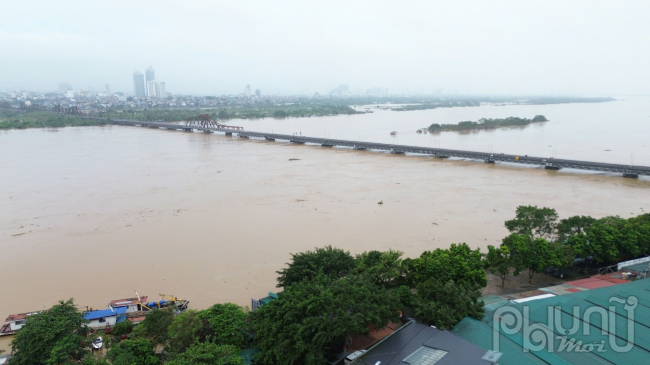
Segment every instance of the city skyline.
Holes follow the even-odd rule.
[[[7,70],[0,81],[0,90],[24,90],[47,91],[63,79],[73,85],[94,85],[98,88],[107,83],[115,90],[132,90],[131,72],[145,64],[154,64],[158,72],[164,74],[168,89],[173,85],[173,93],[210,95],[237,94],[248,83],[270,94],[325,94],[342,82],[361,89],[382,87],[396,93],[435,89],[456,90],[461,94],[516,94],[611,95],[650,93],[650,54],[641,46],[650,30],[644,14],[650,13],[650,2],[615,2],[593,1],[588,4],[555,1],[526,3],[497,0],[490,2],[407,2],[402,5],[380,0],[371,6],[361,3],[297,4],[283,0],[272,4],[208,3],[189,0],[181,7],[166,1],[144,1],[133,3],[120,0],[111,3],[70,1],[69,7],[83,10],[83,16],[65,11],[53,3],[35,0],[29,8],[15,0],[5,0],[0,5],[0,48],[12,51],[12,56],[0,58],[0,70]],[[136,15],[151,12],[156,16],[142,18]]]

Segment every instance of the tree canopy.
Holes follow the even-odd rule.
[[[56,364],[72,361],[80,361],[88,354],[89,340],[84,337],[87,332],[86,321],[75,305],[72,298],[67,301],[62,301],[41,313],[27,317],[25,326],[15,334],[12,343],[12,354],[11,363],[21,365]]]
[[[107,357],[111,362],[112,365],[157,365],[161,363],[160,359],[155,356],[152,344],[145,339],[138,339],[121,341],[114,347],[107,352]]]
[[[168,329],[168,338],[169,342],[168,351],[172,354],[172,358],[176,354],[184,352],[193,344],[197,342],[204,342],[208,336],[213,333],[207,320],[196,310],[189,309],[174,318]]]
[[[528,275],[529,283],[532,283],[533,274],[543,272],[550,266],[558,267],[562,265],[561,257],[562,252],[549,242],[542,238],[534,239],[528,236],[524,236],[514,233],[503,239],[502,247],[507,247],[510,255],[510,262],[514,269],[514,275],[517,276],[523,270],[528,270]]]
[[[492,274],[498,273],[501,280],[501,287],[504,288],[507,275],[509,274],[512,267],[514,266],[512,260],[509,250],[507,246],[497,247],[490,245],[488,247],[488,252],[486,255],[486,265],[490,270]]]
[[[483,302],[479,300],[481,293],[476,286],[465,283],[455,283],[451,281],[444,283],[436,279],[432,279],[418,285],[413,307],[417,319],[437,327],[437,328],[450,330],[459,322],[464,318],[468,316],[480,320],[483,318],[484,313]]]
[[[397,296],[363,276],[349,276],[335,279],[321,274],[311,280],[302,281],[287,287],[277,300],[271,302],[252,313],[253,325],[256,335],[257,346],[261,351],[257,358],[264,363],[272,363],[277,365],[302,363],[307,364],[324,364],[328,358],[337,353],[349,337],[368,333],[371,324],[378,328],[384,328],[390,320],[398,320],[398,311],[401,306]]]
[[[402,278],[405,271],[401,257],[403,253],[400,251],[394,251],[389,249],[389,251],[381,252],[376,250],[365,252],[356,256],[356,261],[355,272],[364,275],[368,275],[375,284],[388,288],[397,286],[402,282]]]
[[[241,350],[238,347],[230,345],[216,345],[218,344],[203,342],[205,343],[197,343],[191,346],[185,351],[179,355],[173,360],[167,363],[169,365],[244,365],[244,360],[240,355]]]
[[[433,251],[425,251],[417,259],[406,259],[404,263],[408,270],[406,276],[406,280],[411,287],[415,287],[419,283],[426,282],[432,278],[439,280],[444,283],[451,281],[458,283],[465,283],[474,286],[483,287],[487,285],[487,281],[481,252],[477,249],[473,251],[466,243],[460,244],[451,244],[450,249],[437,249]]]
[[[554,208],[539,208],[536,206],[519,206],[516,210],[516,218],[505,222],[505,226],[510,232],[519,234],[520,235],[528,235],[534,238],[544,238],[550,240],[554,237],[556,230],[558,215]]]
[[[148,338],[157,343],[165,343],[167,339],[168,331],[169,326],[172,324],[174,317],[174,313],[171,307],[166,309],[161,309],[155,310],[146,315],[145,319],[136,327],[136,333]]]
[[[592,224],[596,222],[595,218],[587,216],[573,216],[566,219],[562,219],[557,226],[557,232],[560,240],[563,241],[567,239],[567,237],[573,236],[579,234],[585,234],[587,230]]]
[[[303,280],[309,280],[317,276],[321,271],[326,276],[335,279],[343,277],[349,273],[355,266],[355,261],[349,252],[329,246],[321,248],[317,248],[313,251],[307,251],[295,254],[291,254],[292,257],[291,262],[287,263],[288,267],[284,268],[277,272],[280,276],[278,278],[278,287],[287,287]]]
[[[231,345],[243,348],[248,344],[250,334],[249,332],[248,313],[244,308],[232,303],[226,303],[224,304],[216,304],[200,313],[199,317],[205,319],[209,325],[211,330],[210,336],[212,337],[212,342],[223,345]]]

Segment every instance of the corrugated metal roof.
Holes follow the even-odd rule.
[[[101,310],[96,310],[82,313],[85,320],[91,320],[113,316],[115,316],[119,314],[124,314],[128,308],[124,307],[120,307],[122,308],[107,309]]]
[[[138,300],[138,298],[129,298],[123,299],[113,300],[109,302],[109,306],[114,307],[118,307],[132,305],[137,304],[137,300],[141,302],[146,303],[148,298],[147,296],[141,296],[140,299],[142,300]]]
[[[380,361],[382,365],[391,365],[402,364],[404,360],[422,347],[447,351],[445,355],[436,362],[437,365],[454,365],[458,364],[471,365],[488,365],[493,363],[482,359],[486,352],[480,347],[466,340],[447,331],[442,331],[427,325],[413,322],[405,326],[377,345],[361,357],[366,364],[374,364]]]
[[[640,280],[634,282],[578,292],[524,303],[500,302],[498,307],[493,304],[486,308],[486,315],[481,322],[467,317],[455,327],[453,332],[463,338],[487,350],[492,350],[493,340],[498,335],[500,350],[504,355],[498,360],[501,365],[544,362],[552,364],[650,364],[650,280]],[[496,311],[509,304],[508,312],[528,313],[528,317],[521,317],[529,324],[528,328],[535,328],[537,332],[536,345],[543,338],[546,342],[542,349],[536,351],[524,342],[524,329],[515,332],[506,328],[514,329],[514,323],[507,323],[506,315],[500,312],[495,315]],[[558,317],[563,328],[558,327],[553,317],[549,318],[548,308],[559,307]],[[587,310],[591,311],[595,310],[606,314],[604,320],[600,314],[584,315]],[[571,350],[565,346],[561,348],[560,343],[574,343],[579,345]],[[617,347],[624,346],[628,341],[633,345],[624,351]],[[628,311],[633,307],[634,318],[628,318]],[[632,332],[628,332],[628,323],[631,323]],[[612,346],[610,339],[617,339]],[[525,347],[529,348],[530,352],[524,352]]]
[[[5,322],[11,322],[23,319],[29,316],[34,315],[40,313],[40,311],[33,311],[35,312],[31,312],[16,314],[10,315],[6,318]]]

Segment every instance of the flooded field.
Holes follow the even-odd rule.
[[[515,167],[374,152],[232,138],[223,136],[118,126],[0,131],[0,253],[2,265],[0,316],[47,308],[59,300],[73,297],[80,307],[104,308],[109,300],[132,296],[136,290],[142,295],[172,294],[190,300],[191,308],[204,308],[219,301],[250,305],[250,297],[262,297],[275,289],[276,273],[293,253],[329,244],[357,253],[374,249],[398,249],[411,256],[459,241],[480,248],[499,243],[507,233],[502,222],[513,217],[517,205],[551,206],[563,217],[578,214],[599,217],[609,215],[632,216],[650,210],[650,182],[607,175]],[[399,143],[434,146],[434,139],[443,139],[443,147],[472,149],[494,136],[494,150],[538,154],[552,142],[534,140],[539,135],[557,138],[551,144],[567,145],[573,137],[575,150],[560,157],[605,156],[604,147],[621,152],[606,162],[621,162],[634,144],[636,164],[650,164],[649,150],[640,143],[649,140],[647,123],[615,124],[605,140],[598,137],[606,126],[605,120],[593,120],[595,135],[557,135],[554,124],[565,123],[569,131],[578,129],[567,116],[556,116],[546,110],[569,106],[515,107],[530,108],[530,113],[505,112],[506,116],[546,115],[552,122],[519,130],[496,131],[465,135],[454,133],[416,135],[414,126],[426,126],[423,120],[408,122],[419,113],[428,113],[431,120],[439,113],[470,113],[449,119],[476,120],[482,107],[419,112],[379,112],[360,116],[244,121],[246,129],[263,130],[265,125],[274,125],[275,132],[290,133],[298,126],[304,135],[317,135],[321,123],[330,123],[332,138],[354,138],[354,126],[346,133],[340,129],[359,118],[384,118],[382,114],[406,118]],[[367,140],[376,133],[378,141],[385,142],[391,129],[402,130],[400,125],[370,129],[369,122],[360,119]],[[602,106],[587,104],[574,106],[580,110]],[[621,104],[606,104],[619,109]]]

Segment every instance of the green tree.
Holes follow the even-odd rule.
[[[599,223],[596,223],[589,228],[586,239],[596,263],[609,262],[617,261],[619,257],[619,251],[617,247],[618,230],[612,226]]]
[[[408,259],[404,260],[404,264],[407,269],[406,280],[411,287],[415,287],[420,283],[426,282],[432,279],[437,279],[444,283],[451,281],[484,287],[487,285],[487,281],[481,252],[477,249],[472,251],[466,243],[460,244],[451,244],[450,249],[437,249],[433,251],[426,251],[421,254],[420,257],[412,260]]]
[[[568,237],[567,241],[567,245],[571,247],[576,257],[583,258],[594,257],[595,253],[596,255],[595,249],[588,239],[586,234],[581,233]]]
[[[558,235],[561,241],[568,239],[568,237],[573,236],[579,234],[585,234],[587,230],[592,224],[596,222],[596,219],[588,216],[574,216],[566,219],[560,220],[557,226]]]
[[[207,320],[201,316],[201,312],[189,309],[174,318],[172,323],[169,327],[168,332],[169,345],[168,350],[172,355],[184,352],[195,342],[205,342],[207,337],[214,333]]]
[[[512,262],[510,252],[507,246],[503,246],[499,248],[489,245],[488,248],[488,252],[486,256],[486,265],[490,270],[493,275],[498,272],[502,283],[502,289],[505,285],[505,280],[510,271],[510,269],[514,266]]]
[[[115,325],[112,332],[113,335],[118,336],[125,335],[131,333],[133,330],[133,323],[130,321],[126,320],[121,322],[120,322]]]
[[[481,293],[477,286],[472,287],[468,284],[455,284],[452,280],[444,284],[438,280],[433,279],[418,285],[414,305],[415,317],[419,320],[435,326],[441,329],[451,329],[461,320],[468,316],[480,320],[484,317],[483,301],[479,300]]]
[[[290,263],[287,263],[288,267],[276,272],[279,274],[277,286],[286,288],[295,283],[305,280],[309,280],[315,277],[322,271],[323,274],[333,279],[341,278],[348,274],[355,266],[355,261],[349,252],[329,246],[321,248],[316,248],[315,251],[308,251],[295,254],[291,254],[292,258]]]
[[[630,222],[634,228],[637,233],[637,237],[638,241],[637,244],[641,253],[647,255],[650,253],[650,214],[646,214],[648,213],[629,219]]]
[[[303,281],[286,288],[280,297],[252,313],[253,325],[256,335],[257,346],[261,351],[256,358],[263,363],[272,363],[277,365],[292,364],[324,364],[327,359],[342,349],[345,342],[349,337],[368,333],[371,324],[378,328],[384,328],[389,321],[398,319],[398,311],[401,305],[397,297],[390,291],[377,285],[366,277],[352,276],[336,279],[331,279],[323,274],[309,281]]]
[[[364,252],[356,257],[356,263],[355,272],[360,274],[367,275],[378,285],[388,288],[397,286],[401,281],[404,271],[401,256],[403,253],[400,251],[394,251],[390,250],[385,252],[375,251]]]
[[[277,110],[273,112],[273,117],[278,118],[282,118],[287,117],[288,114],[287,113],[285,110]]]
[[[12,343],[12,364],[23,365],[29,365],[50,364],[68,361],[80,361],[89,352],[85,349],[90,347],[89,341],[83,337],[87,334],[87,321],[83,319],[82,314],[74,304],[73,298],[67,301],[61,301],[47,310],[35,315],[29,316],[23,328],[15,334]]]
[[[168,329],[172,322],[174,317],[174,313],[170,307],[166,309],[160,309],[154,310],[146,315],[144,320],[135,328],[136,333],[145,337],[149,338],[156,343],[165,343],[167,339]]]
[[[536,206],[519,206],[516,210],[516,218],[505,222],[505,226],[510,232],[522,235],[528,235],[534,238],[544,238],[550,240],[554,237],[556,230],[558,215],[554,209],[543,207],[545,208],[539,208]]]
[[[106,357],[110,360],[112,365],[157,365],[161,363],[159,359],[155,356],[152,344],[145,339],[123,340],[116,346],[109,350]],[[151,312],[148,316],[152,314]]]
[[[77,333],[74,333],[65,337],[58,341],[52,349],[46,362],[46,364],[50,365],[71,364],[78,363],[87,356],[89,355],[89,351],[86,349],[89,344],[87,338]]]
[[[223,109],[219,110],[219,111],[217,115],[219,119],[224,120],[231,119],[232,117],[228,112],[227,110]]]
[[[634,223],[626,219],[616,217],[616,219],[610,225],[616,232],[616,237],[615,241],[619,254],[618,261],[626,260],[636,258],[644,252],[639,236],[640,233]]]
[[[247,346],[250,337],[249,332],[248,312],[244,308],[232,303],[227,303],[223,304],[216,304],[206,310],[200,312],[199,317],[206,320],[212,330],[213,341],[218,344],[223,345],[231,345],[243,348]]]
[[[244,360],[240,355],[241,351],[238,347],[230,345],[219,345],[211,343],[196,343],[190,347],[184,352],[179,355],[173,360],[167,363],[169,365],[244,365]]]
[[[532,279],[535,273],[545,272],[548,267],[553,266],[560,266],[563,264],[558,256],[562,254],[553,250],[558,247],[541,238],[534,239],[514,233],[503,239],[502,247],[507,247],[510,254],[511,263],[514,269],[514,275],[517,276],[523,270],[528,270],[528,275],[529,283],[532,283]]]

